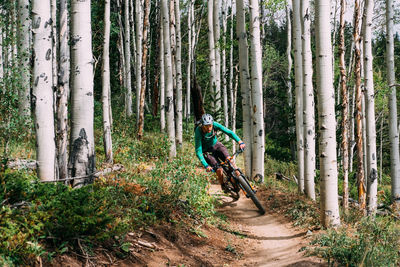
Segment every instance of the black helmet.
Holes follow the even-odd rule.
[[[203,114],[201,120],[202,125],[209,125],[213,124],[213,117],[209,114]]]

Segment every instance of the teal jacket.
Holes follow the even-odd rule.
[[[195,132],[195,151],[197,156],[205,168],[209,166],[205,159],[203,155],[203,151],[206,151],[217,143],[217,137],[215,133],[218,130],[223,132],[229,136],[237,142],[241,141],[240,140],[240,139],[234,132],[220,124],[216,122],[213,122],[213,129],[210,133],[206,133],[204,134],[201,128],[201,126],[196,127]]]

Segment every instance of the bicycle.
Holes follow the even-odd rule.
[[[260,214],[265,214],[265,210],[258,199],[256,195],[256,190],[252,187],[250,183],[246,177],[240,169],[233,166],[232,162],[236,157],[239,154],[243,152],[243,150],[237,150],[233,155],[233,156],[229,158],[225,161],[218,164],[223,168],[224,176],[224,181],[225,187],[231,197],[237,200],[240,196],[240,189],[244,192],[246,197],[251,199],[257,207]],[[239,172],[239,175],[236,174]]]

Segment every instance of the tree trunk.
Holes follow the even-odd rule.
[[[93,127],[94,113],[93,78],[93,65],[92,46],[91,23],[91,0],[83,2],[79,0],[72,0],[71,5],[71,42],[72,46],[71,49],[72,89],[73,87],[72,96],[71,139],[70,165],[71,177],[89,176],[90,181],[92,176],[95,171],[94,129]],[[73,187],[80,186],[85,183],[84,179],[76,179],[73,182]]]
[[[316,35],[317,81],[319,124],[320,135],[319,146],[321,189],[321,222],[325,227],[332,226],[338,226],[340,222],[337,187],[338,189],[337,172],[336,143],[336,136],[335,103],[332,72],[331,30],[329,17],[330,13],[330,1],[317,0],[315,4],[316,8]]]
[[[356,0],[354,10],[354,29],[353,36],[355,44],[355,75],[356,107],[357,111],[356,116],[356,132],[357,154],[358,161],[357,170],[358,192],[358,197],[359,207],[361,210],[365,210],[366,204],[366,191],[364,179],[364,172],[363,147],[362,124],[362,102],[361,79],[361,55],[360,46],[359,25],[360,13],[359,0]]]
[[[140,141],[141,140],[143,136],[144,120],[144,107],[145,103],[146,85],[146,73],[147,59],[148,47],[147,43],[148,37],[149,19],[150,9],[150,2],[149,0],[145,0],[145,5],[144,9],[145,13],[144,15],[143,30],[143,52],[141,61],[142,61],[141,67],[142,67],[141,87],[140,96],[139,117],[138,126],[137,137]]]
[[[51,0],[51,18],[52,38],[52,64],[53,80],[52,80],[54,96],[54,110],[57,110],[56,103],[57,96],[58,78],[58,68],[57,57],[58,43],[57,22],[57,1],[55,0]]]
[[[386,54],[387,76],[387,82],[390,88],[389,103],[389,128],[390,150],[391,183],[392,187],[391,191],[392,193],[392,200],[396,205],[400,206],[400,167],[399,144],[399,135],[397,125],[397,102],[395,82],[394,46],[393,28],[394,22],[394,9],[393,0],[386,0]]]
[[[368,171],[367,176],[368,210],[368,214],[373,215],[376,213],[377,205],[377,194],[378,178],[377,165],[376,142],[375,108],[374,95],[373,72],[372,42],[372,35],[371,31],[372,23],[373,9],[374,5],[373,0],[365,0],[364,20],[365,20],[363,24],[364,28],[363,44],[364,50],[364,73],[366,92],[366,120],[367,142]]]
[[[287,3],[286,6],[286,14],[287,22],[286,20],[287,28],[287,45],[286,54],[288,63],[287,70],[287,76],[286,80],[287,88],[287,93],[289,110],[292,110],[293,106],[293,100],[292,85],[291,78],[292,66],[293,62],[291,54],[292,48],[292,38],[291,11],[291,7],[289,3]],[[293,125],[293,120],[290,114],[289,121],[289,127],[288,131],[290,136],[292,137],[295,132],[295,128],[291,125]],[[292,158],[295,159],[295,144],[292,139],[290,142],[290,147],[292,154]]]
[[[262,52],[260,40],[260,23],[259,4],[258,0],[250,0],[250,12],[251,44],[251,67],[252,107],[251,109],[252,113],[252,127],[253,139],[252,148],[253,152],[252,159],[252,178],[257,178],[262,182],[264,182],[264,162],[265,142],[265,138],[263,114],[263,101],[262,78]]]
[[[59,49],[60,54],[59,57],[59,73],[57,99],[57,133],[56,137],[57,143],[57,154],[59,175],[59,179],[64,179],[68,177],[68,103],[70,92],[70,57],[69,34],[70,32],[68,18],[69,20],[68,0],[61,0],[59,14],[60,12]]]
[[[303,87],[304,129],[304,186],[306,195],[313,200],[315,200],[315,187],[314,183],[315,171],[315,121],[314,107],[315,109],[312,79],[313,72],[312,65],[311,36],[310,37],[311,14],[309,8],[309,0],[303,0],[301,3],[301,12],[302,34],[303,68],[302,66],[303,74]]]
[[[160,51],[159,55],[160,67],[160,116],[161,132],[165,132],[166,123],[165,112],[165,70],[164,57],[165,59],[164,52],[164,36],[163,31],[162,16],[160,20],[161,21],[160,26]]]
[[[47,27],[47,23],[51,18],[50,0],[44,1],[33,0],[32,3],[33,25],[32,23],[33,37],[33,48],[34,56],[33,75],[34,79],[32,97],[33,106],[34,106],[36,136],[37,154],[37,173],[41,181],[51,181],[55,180],[55,154],[56,150],[55,145],[53,99],[53,93],[52,82],[52,62],[51,60],[52,50],[51,27]]]
[[[221,53],[220,51],[221,49],[219,44],[220,40],[220,29],[219,16],[220,4],[220,0],[213,0],[213,26],[214,40],[215,62],[215,90],[214,94],[215,100],[215,111],[217,116],[221,111]]]
[[[110,115],[111,107],[109,106],[109,102],[110,94],[109,96],[110,88],[110,60],[109,56],[110,36],[110,29],[111,25],[110,16],[110,0],[105,0],[104,15],[104,26],[103,49],[103,59],[102,70],[102,96],[103,118],[103,139],[106,161],[108,163],[112,163],[113,161],[112,139],[111,136],[111,126]]]
[[[251,94],[250,79],[249,64],[248,60],[249,58],[247,38],[245,19],[244,0],[236,0],[236,10],[237,20],[236,33],[239,39],[239,58],[240,80],[240,85],[242,96],[243,127],[243,141],[248,144],[247,148],[244,153],[244,157],[245,173],[247,176],[252,177],[252,136],[251,113]]]
[[[229,81],[230,103],[230,115],[231,127],[232,131],[236,131],[236,97],[237,89],[235,92],[235,88],[233,84],[234,71],[233,56],[234,37],[233,32],[234,24],[233,7],[234,3],[232,1],[231,6],[231,10],[230,15],[231,19],[230,32],[230,58],[229,62],[230,66],[229,67],[230,69],[229,74],[230,72]],[[236,150],[236,141],[232,139],[233,148],[233,152],[237,151]],[[239,72],[237,71],[235,77],[238,78]],[[237,82],[239,81],[235,79],[235,84],[237,87]]]
[[[348,207],[348,200],[349,196],[348,183],[348,177],[349,173],[348,170],[349,158],[348,151],[349,153],[348,142],[348,101],[347,82],[347,78],[345,62],[345,22],[344,18],[346,6],[346,0],[341,0],[340,18],[339,43],[339,65],[341,81],[340,85],[341,89],[342,101],[342,140],[343,162],[343,208],[347,213]]]
[[[223,43],[221,51],[222,51],[222,59],[221,63],[222,71],[222,84],[223,104],[224,123],[227,128],[229,125],[228,104],[227,83],[227,79],[226,58],[226,52],[227,22],[227,2],[226,0],[222,0],[222,24],[223,34],[222,32]],[[225,134],[225,141],[229,141],[229,136]]]
[[[20,116],[29,121],[31,112],[30,107],[30,57],[31,53],[30,48],[30,38],[29,31],[30,33],[31,22],[29,14],[29,0],[18,0],[18,13],[19,27],[18,46],[20,58],[19,60],[21,77],[21,87],[19,90],[19,112]]]
[[[137,123],[139,121],[140,107],[140,102],[141,82],[141,76],[142,78],[141,68],[142,60],[141,62],[142,55],[142,51],[143,47],[142,46],[143,32],[142,1],[144,0],[135,0],[135,17],[136,23],[135,21],[136,27],[136,60],[135,64],[136,68],[135,74],[136,74],[136,118]]]
[[[187,24],[188,22],[188,58],[186,76],[187,74],[186,87],[186,92],[185,111],[184,116],[188,121],[188,119],[190,115],[190,98],[191,98],[190,94],[191,74],[192,54],[192,31],[194,31],[194,18],[192,18],[192,11],[194,3],[194,0],[190,0],[189,2],[188,15],[187,14],[188,19]]]
[[[164,50],[164,65],[165,71],[166,101],[165,105],[166,113],[168,138],[170,142],[170,151],[169,153],[170,159],[173,159],[176,155],[175,130],[174,109],[173,88],[172,65],[171,52],[170,33],[170,29],[168,4],[166,1],[162,1],[162,12],[163,26]]]
[[[125,70],[126,86],[125,91],[125,114],[128,118],[132,116],[132,93],[131,70],[131,47],[130,30],[131,26],[129,20],[129,0],[124,0],[124,34],[125,40],[124,38],[125,43],[124,47],[125,65]]]
[[[294,44],[294,65],[295,75],[296,109],[296,128],[297,150],[298,177],[298,188],[300,193],[304,193],[304,149],[303,144],[304,140],[303,121],[303,79],[302,60],[301,19],[300,4],[300,0],[293,0],[293,28],[294,36],[293,34]]]
[[[213,93],[214,97],[215,96],[216,84],[216,53],[214,36],[213,19],[213,0],[208,0],[208,5],[207,3],[208,11],[207,17],[208,19],[208,35],[209,53],[210,75],[210,82],[209,87]],[[211,106],[214,112],[216,111],[215,101],[211,101]]]
[[[176,56],[175,54],[176,62],[176,102],[176,141],[179,148],[183,147],[182,146],[183,140],[182,131],[183,133],[182,114],[182,106],[183,101],[182,90],[182,73],[181,38],[181,34],[180,11],[180,0],[174,0],[175,6],[175,13],[176,25],[175,23],[176,31]]]

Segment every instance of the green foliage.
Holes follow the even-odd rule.
[[[399,247],[398,240],[400,236],[399,230],[391,220],[387,219],[381,219],[371,220],[371,218],[363,218],[354,231],[350,230],[346,227],[341,228],[337,230],[333,229],[315,239],[312,244],[316,246],[310,253],[312,255],[317,255],[327,260],[330,265],[338,264],[341,266],[397,266],[399,259]]]
[[[309,201],[305,201],[304,199],[298,199],[291,203],[291,204],[286,211],[286,215],[288,215],[294,223],[293,222],[294,226],[311,226],[309,227],[321,225],[320,224],[318,209],[315,209],[315,207],[311,206]]]
[[[291,162],[280,161],[275,159],[269,158],[267,158],[265,164],[265,176],[267,177],[276,175],[274,174],[276,173],[280,173],[286,176],[287,177],[291,177],[297,173],[297,167],[295,163]]]

